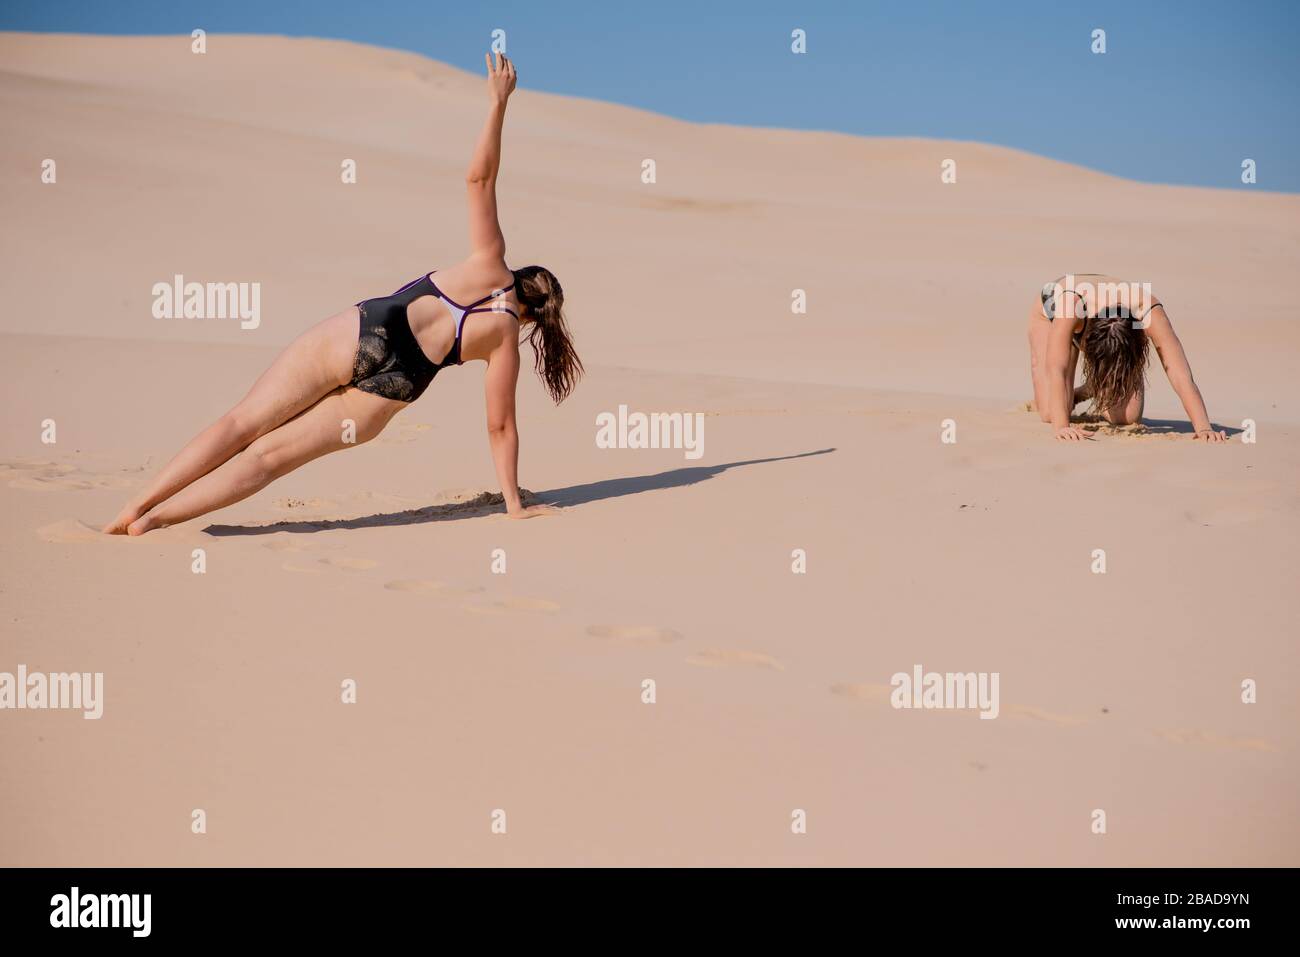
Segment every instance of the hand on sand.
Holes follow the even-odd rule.
[[[485,59],[488,71],[488,85],[490,95],[495,102],[504,104],[516,87],[517,77],[515,66],[504,54],[499,53],[495,54],[496,59],[494,64],[492,53],[485,53]]]
[[[558,513],[558,509],[548,505],[533,505],[526,507],[522,507],[513,511],[508,512],[508,517],[512,519],[526,519],[550,515]]]
[[[1193,436],[1193,440],[1202,440],[1208,443],[1220,443],[1228,441],[1228,437],[1225,431],[1221,431],[1212,429],[1206,430],[1197,430]]]
[[[1058,441],[1080,441],[1084,440],[1095,441],[1095,438],[1086,431],[1073,426],[1065,426],[1055,429],[1055,436]]]

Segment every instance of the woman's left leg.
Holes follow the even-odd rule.
[[[293,418],[258,438],[226,464],[204,476],[147,512],[128,526],[128,534],[138,535],[153,529],[180,523],[245,499],[280,477],[324,454],[364,443],[377,436],[391,418],[407,404],[371,394],[347,385],[333,391]]]
[[[216,469],[258,438],[305,410],[327,394],[350,381],[356,352],[359,317],[355,306],[314,325],[290,344],[257,380],[244,398],[234,407],[192,439],[104,529],[107,534],[123,534],[136,519],[198,479]]]

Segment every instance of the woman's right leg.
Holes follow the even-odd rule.
[[[333,390],[305,411],[258,438],[223,467],[210,472],[131,523],[127,533],[137,536],[153,529],[183,522],[245,499],[280,477],[325,454],[368,442],[380,433],[392,417],[406,405],[349,386]]]
[[[1031,309],[1029,317],[1028,340],[1031,364],[1031,379],[1034,397],[1033,406],[1043,422],[1050,422],[1050,396],[1046,371],[1046,358],[1048,337],[1050,322],[1041,314],[1041,303],[1037,302]]]
[[[229,460],[256,440],[316,403],[321,397],[352,380],[359,323],[358,311],[354,306],[313,326],[287,347],[268,368],[239,403],[191,440],[161,471],[141,493],[129,502],[103,531],[113,534],[125,534],[129,525],[152,508]]]
[[[1047,346],[1050,330],[1050,323],[1042,314],[1040,306],[1036,303],[1030,310],[1028,337],[1031,362],[1031,376],[1034,398],[1032,405],[1045,423],[1050,421],[1050,393],[1046,372],[1046,360]],[[1071,412],[1076,405],[1090,398],[1090,391],[1085,383],[1073,388]],[[1079,355],[1077,350],[1072,347],[1068,373],[1070,382],[1074,381]]]

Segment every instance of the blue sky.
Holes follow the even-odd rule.
[[[191,30],[335,37],[410,50],[469,69],[479,69],[493,29],[503,28],[526,85],[532,88],[629,104],[689,120],[839,131],[868,135],[941,137],[1004,144],[1140,180],[1300,193],[1300,0],[1126,0],[848,0],[794,3],[652,0],[648,2],[453,2],[430,0],[7,0],[0,7],[0,29],[131,34],[187,33]],[[790,33],[796,26],[807,31],[808,53],[790,53]],[[1241,162],[1256,160],[1258,185],[1242,186]],[[1106,54],[1089,51],[1094,28],[1106,30]]]

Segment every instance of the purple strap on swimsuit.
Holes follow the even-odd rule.
[[[515,283],[513,279],[507,286],[495,290],[465,307],[448,297],[429,277],[429,282],[437,296],[458,314],[454,347],[458,365],[463,363],[460,357],[460,347],[465,319],[469,314],[484,312],[507,312],[518,319],[518,314],[507,306],[483,308],[483,304],[500,297],[514,287]]]

